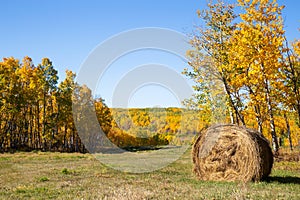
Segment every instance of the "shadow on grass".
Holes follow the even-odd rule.
[[[144,151],[157,150],[162,149],[162,147],[154,146],[138,146],[134,147],[125,147],[121,148],[127,151],[134,152],[140,151]]]
[[[93,150],[89,153],[94,153],[111,154],[120,154],[128,152],[142,152],[153,151],[170,149],[174,149],[181,148],[181,146],[175,146],[167,145],[165,146],[136,146],[120,147],[108,148],[110,147],[100,148],[91,149]]]
[[[264,181],[271,183],[276,182],[284,184],[300,184],[300,178],[298,177],[287,176],[283,177],[279,176],[271,176],[273,177],[269,177]]]

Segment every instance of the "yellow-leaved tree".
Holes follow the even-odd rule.
[[[282,65],[281,61],[284,38],[283,21],[281,16],[281,12],[284,6],[279,6],[276,1],[264,0],[238,0],[239,5],[243,11],[240,15],[242,21],[238,24],[233,36],[231,39],[231,46],[229,55],[230,63],[237,73],[235,79],[230,80],[232,85],[237,85],[247,92],[249,102],[248,105],[254,108],[259,129],[262,133],[262,124],[264,119],[268,119],[272,139],[272,143],[274,151],[277,152],[279,147],[277,138],[274,118],[274,114],[278,104],[278,99],[284,87],[285,76],[281,69]]]

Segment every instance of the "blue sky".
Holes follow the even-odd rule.
[[[137,28],[148,27],[159,27],[171,29],[184,33],[190,33],[193,26],[199,22],[195,10],[204,8],[207,0],[111,0],[25,0],[1,0],[1,4],[0,21],[1,25],[0,38],[0,57],[8,57],[12,56],[21,59],[26,55],[30,56],[36,65],[44,57],[49,57],[59,72],[60,78],[64,79],[64,72],[67,68],[78,73],[81,65],[93,49],[108,38],[123,31]],[[142,53],[135,53],[119,60],[112,66],[111,70],[102,81],[98,91],[106,100],[107,104],[111,106],[111,102],[113,87],[119,78],[123,76],[125,72],[116,77],[114,82],[110,82],[109,78],[112,74],[116,74],[120,66],[127,66],[127,71],[136,65],[140,65],[146,62],[161,63],[172,66],[176,71],[180,72],[185,65],[182,61],[164,53],[159,54],[156,52],[149,51]],[[132,98],[128,100],[130,107],[161,106],[177,106],[180,104],[174,95],[165,88],[160,87],[156,85],[149,85],[132,92]],[[283,15],[285,22],[286,35],[290,41],[300,37],[298,30],[300,27],[300,1],[290,0],[279,0],[279,4],[285,4],[286,6]]]

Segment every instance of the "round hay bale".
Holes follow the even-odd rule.
[[[268,140],[256,131],[235,125],[229,124],[221,124],[212,126],[202,132],[193,145],[192,155],[194,166],[194,171],[200,180],[225,181],[241,181],[245,182],[252,181],[259,181],[267,177],[271,172],[273,161],[273,155]]]

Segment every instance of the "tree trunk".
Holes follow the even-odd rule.
[[[288,119],[286,115],[286,113],[284,113],[284,116],[286,124],[287,130],[287,134],[289,142],[290,149],[292,152],[293,148],[291,136],[290,125]]]
[[[45,120],[46,116],[46,95],[45,90],[44,88],[43,101],[43,114],[42,129],[42,136],[43,140],[42,147],[45,152],[46,144],[46,138],[45,140],[46,136],[46,118]]]
[[[231,124],[235,124],[234,113],[233,114],[233,109],[230,105],[229,111]]]
[[[241,121],[242,125],[245,126],[246,126],[244,119],[244,118],[240,112],[239,111],[232,98],[231,93],[229,87],[225,78],[223,76],[222,81],[223,82],[225,91],[228,96],[230,105],[231,105],[235,112],[237,116],[237,122]]]
[[[262,128],[263,121],[260,110],[260,107],[258,103],[259,102],[255,102],[254,110],[256,115],[255,117],[257,122],[258,127],[258,131],[261,135],[263,131],[263,126]],[[255,95],[254,92],[250,86],[247,86],[250,94]]]
[[[256,115],[256,119],[258,126],[258,131],[261,135],[262,134],[263,130],[262,126],[263,122],[260,111],[260,107],[257,105],[255,106],[254,107]]]
[[[270,126],[272,139],[272,143],[273,149],[275,153],[276,155],[279,149],[278,140],[277,138],[275,124],[273,111],[271,97],[270,99],[270,94],[269,87],[267,79],[265,82],[266,96],[268,112],[270,122]]]

